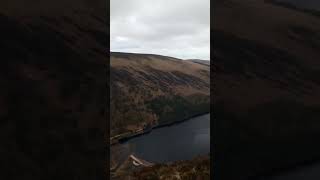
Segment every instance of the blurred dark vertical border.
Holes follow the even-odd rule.
[[[320,125],[319,121],[320,111],[320,96],[319,92],[320,86],[319,76],[320,70],[320,5],[317,1],[243,0],[215,0],[211,9],[214,15],[211,26],[211,34],[213,38],[211,46],[213,54],[211,59],[213,64],[212,83],[214,111],[211,113],[213,122],[213,149],[213,179],[222,180],[229,179],[233,180],[264,179],[294,179],[299,172],[301,179],[319,179],[320,174],[318,170],[320,159]],[[307,168],[314,169],[311,173]]]
[[[106,48],[107,54],[107,80],[106,78],[107,84],[107,96],[106,100],[107,104],[106,120],[106,128],[105,141],[107,146],[106,151],[107,155],[106,156],[106,179],[109,179],[110,177],[110,55],[111,57],[110,50],[110,1],[108,0],[106,3],[106,13],[107,35],[107,44]]]
[[[55,179],[82,180],[86,179],[103,180],[107,179],[109,170],[107,146],[109,138],[108,116],[109,94],[108,90],[109,58],[109,2],[104,0],[93,1],[89,0],[60,0],[56,1],[46,0],[39,1],[33,0],[1,0],[0,8],[0,98],[0,179],[21,179],[46,180]]]
[[[214,159],[215,151],[215,121],[216,121],[214,113],[214,95],[215,97],[214,91],[215,83],[214,78],[215,74],[214,76],[215,70],[214,72],[214,67],[213,48],[213,23],[214,19],[213,15],[214,7],[214,1],[210,1],[210,113],[210,137],[210,162],[211,160],[210,167],[210,177],[213,178],[215,177],[215,157]]]

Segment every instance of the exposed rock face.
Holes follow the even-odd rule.
[[[2,85],[0,96],[1,142],[1,166],[6,170],[0,175],[2,179],[105,179],[106,175],[105,171],[106,157],[104,140],[106,136],[107,93],[106,91],[108,62],[105,50],[107,43],[108,31],[105,21],[105,2],[98,4],[84,0],[76,1],[5,1],[0,2],[0,45],[1,49],[0,78]]]
[[[155,125],[183,120],[197,114],[209,112],[210,106],[210,67],[206,65],[164,56],[143,54],[117,53],[111,53],[111,116],[111,136],[138,129],[147,124]]]
[[[215,135],[215,159],[217,163],[215,173],[217,179],[243,179],[272,171],[275,169],[293,166],[297,163],[320,157],[319,148],[316,141],[320,136],[320,121],[318,121],[320,106],[320,85],[319,76],[320,68],[320,49],[320,18],[297,10],[265,2],[261,0],[216,0],[214,4],[214,17],[212,33],[214,38],[213,52],[214,94],[214,116],[217,120],[212,131]]]

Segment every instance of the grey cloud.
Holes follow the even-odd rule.
[[[184,59],[210,59],[210,0],[161,0],[157,1],[147,0],[111,0],[111,17],[110,21],[111,25],[111,43],[110,41],[111,51],[145,53],[149,53],[166,55]]]

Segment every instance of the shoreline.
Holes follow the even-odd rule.
[[[171,126],[182,123],[196,117],[202,116],[206,114],[210,114],[210,110],[209,112],[201,113],[196,114],[184,119],[172,122],[165,122],[158,125],[152,127],[146,131],[138,132],[139,133],[134,133],[129,135],[115,140],[115,142],[111,142],[111,139],[110,142],[110,146],[117,145],[117,144],[121,144],[133,138],[150,133],[152,130]]]

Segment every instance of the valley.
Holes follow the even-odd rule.
[[[125,53],[111,53],[111,70],[110,74],[111,86],[111,130],[110,135],[112,144],[119,139],[139,134],[144,133],[154,127],[161,126],[190,118],[194,116],[204,114],[210,111],[210,71],[209,66],[189,61],[185,61],[175,58],[156,55],[135,54]]]
[[[206,162],[210,159],[209,153],[210,121],[210,117],[206,115],[205,122],[202,126],[208,127],[205,139],[203,135],[197,136],[190,134],[198,129],[194,126],[200,123],[201,115],[206,114],[210,112],[210,65],[208,61],[194,60],[183,60],[171,57],[149,54],[140,54],[111,52],[111,69],[110,73],[111,91],[110,111],[111,115],[110,123],[111,127],[110,138],[110,143],[111,159],[110,168],[111,178],[116,179],[146,177],[150,175],[159,171],[161,166],[165,166],[168,172],[175,171],[173,166],[167,166],[168,163],[176,162],[175,166],[179,166],[178,160],[190,160],[184,163],[193,166],[191,163],[198,153],[205,156]],[[193,147],[187,142],[192,142],[198,137],[197,143],[202,138],[204,145],[197,144],[194,148],[194,153],[185,150]],[[144,167],[137,162],[146,162],[153,164],[152,167]],[[210,167],[206,164],[204,166],[209,174]],[[179,142],[185,142],[179,146],[172,146]],[[129,157],[133,156],[141,160],[136,161]],[[193,122],[194,124],[192,128],[187,125]],[[180,154],[185,156],[178,157],[177,152],[181,152]],[[156,160],[157,157],[163,158]],[[166,176],[170,176],[169,172]],[[207,173],[205,176],[209,177]]]

